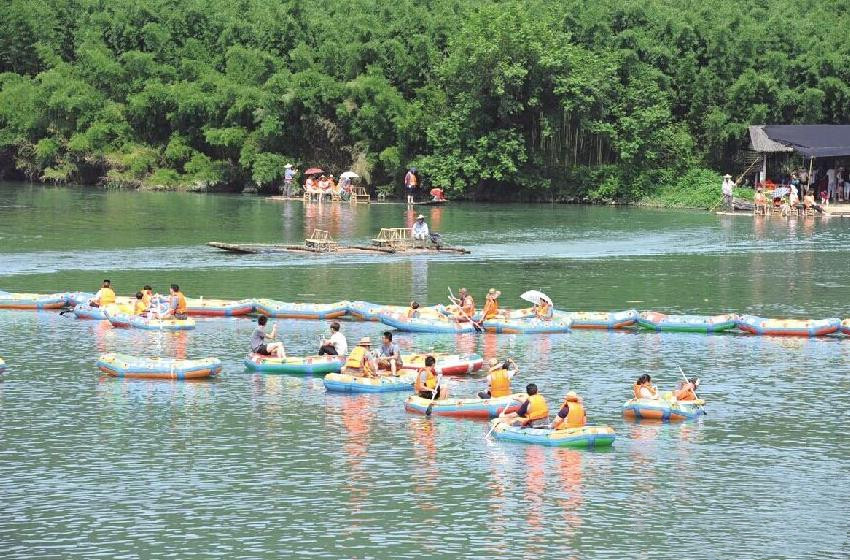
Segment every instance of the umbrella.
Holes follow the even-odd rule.
[[[352,171],[347,171],[343,173],[342,173],[340,177],[343,178],[359,178],[359,175]]]
[[[323,173],[323,170],[319,168],[310,168],[305,171],[306,176],[307,175],[311,175],[316,174]]]
[[[542,301],[545,301],[549,306],[553,305],[551,299],[547,296],[541,292],[536,290],[529,290],[520,295],[520,298],[526,301],[530,302],[534,304],[538,304]]]

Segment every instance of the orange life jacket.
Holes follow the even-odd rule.
[[[497,315],[499,309],[498,302],[496,299],[487,298],[482,312],[483,314],[483,320],[491,318]]]
[[[507,369],[498,369],[490,373],[490,394],[492,398],[507,396],[511,394],[511,387],[509,375]]]
[[[435,390],[437,386],[437,381],[438,377],[432,368],[426,368],[421,372],[425,374],[424,387],[425,390]]]
[[[551,314],[550,306],[546,303],[541,301],[535,308],[536,316],[541,319],[546,319],[550,318]]]
[[[678,390],[675,394],[676,399],[680,401],[694,401],[698,399],[690,383],[688,383]]]
[[[567,416],[559,425],[557,429],[564,429],[581,427],[586,425],[586,413],[582,404],[576,401],[565,401],[563,405],[569,405]]]
[[[471,318],[475,313],[475,305],[474,300],[471,295],[467,295],[464,299],[462,303],[462,310],[467,316]]]
[[[539,394],[535,394],[528,398],[529,404],[524,418],[531,421],[548,418],[548,407],[543,396]]]
[[[135,302],[133,314],[135,315],[139,315],[143,313],[147,308],[147,307],[144,302],[144,299],[138,300],[138,298]]]
[[[144,303],[146,308],[149,308],[152,300],[152,295],[150,291],[143,291],[142,302]]]
[[[186,299],[182,292],[177,292],[171,299],[171,303],[174,308],[174,314],[185,314],[187,310],[187,304]]]
[[[99,305],[104,306],[115,303],[116,299],[115,292],[111,288],[107,287],[102,287],[99,292]]]

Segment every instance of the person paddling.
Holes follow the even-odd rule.
[[[371,353],[371,339],[368,337],[364,337],[359,340],[357,347],[353,348],[347,359],[342,372],[357,377],[375,377],[377,370],[377,366]]]
[[[443,399],[447,398],[448,393],[445,388],[438,385],[438,376],[436,372],[435,365],[436,361],[434,357],[429,355],[425,359],[425,366],[417,376],[414,386],[416,393],[422,398],[432,400]]]
[[[468,292],[466,288],[461,288],[459,291],[459,299],[452,299],[454,304],[451,309],[456,316],[456,320],[461,321],[473,321],[473,317],[475,314],[475,303],[473,298]]]
[[[536,384],[531,383],[526,386],[527,400],[523,402],[518,411],[505,416],[506,421],[511,425],[518,425],[524,428],[547,428],[549,424],[549,417],[548,406],[543,396],[538,393],[538,388]]]
[[[696,401],[697,399],[696,390],[700,383],[700,379],[695,377],[694,377],[687,380],[674,394],[677,401]]]
[[[636,399],[650,399],[654,400],[659,398],[657,389],[651,382],[651,376],[648,374],[642,374],[637,380],[633,387],[634,397]]]
[[[586,411],[583,405],[582,399],[573,391],[569,391],[567,394],[563,403],[551,426],[552,429],[558,430],[582,427],[586,425]]]
[[[257,318],[257,327],[254,331],[251,338],[251,349],[253,353],[263,356],[274,356],[278,358],[285,358],[285,350],[282,342],[277,342],[267,343],[267,340],[273,340],[276,338],[277,324],[273,326],[271,333],[265,333],[265,327],[268,320],[267,316],[263,315]]]
[[[482,312],[482,322],[497,316],[499,312],[499,306],[498,299],[502,293],[492,288],[490,288],[485,298],[485,303]]]
[[[93,299],[89,303],[91,307],[101,307],[115,303],[116,299],[115,293],[111,287],[111,283],[109,279],[103,279],[102,286]]]
[[[489,367],[489,372],[485,379],[488,384],[488,390],[477,393],[480,399],[487,399],[507,396],[512,394],[511,387],[511,381],[518,371],[516,364],[511,358],[507,358],[504,362],[500,362],[495,358],[491,358],[488,363]]]

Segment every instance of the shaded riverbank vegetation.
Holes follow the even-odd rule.
[[[850,122],[850,44],[827,30],[850,28],[850,13],[841,1],[702,2],[535,0],[339,1],[169,0],[14,0],[0,15],[0,176],[46,182],[80,182],[115,187],[232,190],[256,184],[269,193],[280,184],[285,162],[337,171],[352,168],[371,185],[400,184],[406,166],[417,166],[427,185],[443,186],[449,196],[500,200],[681,201],[685,205],[702,205],[703,193],[690,200],[688,177],[715,184],[719,199],[720,173],[743,171],[748,123]]]

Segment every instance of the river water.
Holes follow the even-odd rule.
[[[591,422],[612,424],[619,436],[612,451],[576,451],[485,441],[486,423],[405,414],[402,394],[351,396],[326,394],[320,379],[246,374],[241,364],[253,326],[249,319],[201,319],[195,331],[173,334],[124,330],[49,313],[0,311],[0,354],[9,366],[0,383],[0,549],[2,558],[371,558],[468,557],[673,558],[845,558],[850,557],[850,457],[847,446],[850,340],[761,338],[748,336],[576,331],[565,335],[396,335],[404,349],[477,351],[486,357],[512,355],[522,367],[519,385],[534,381],[553,406],[570,388],[584,395]],[[720,217],[705,213],[573,206],[451,204],[445,208],[276,202],[254,197],[122,192],[0,184],[0,289],[10,291],[94,291],[104,276],[123,294],[150,283],[161,291],[176,281],[190,297],[268,297],[288,301],[446,302],[447,287],[468,287],[479,299],[490,286],[502,290],[502,306],[520,306],[519,293],[530,288],[544,290],[562,310],[650,309],[689,313],[734,312],[820,318],[850,316],[850,220]],[[420,211],[448,243],[469,247],[471,255],[401,256],[229,255],[203,245],[206,241],[298,243],[316,226],[345,242],[367,243],[380,227],[404,227]],[[628,423],[619,414],[635,377],[646,371],[666,390],[678,380],[678,366],[701,377],[709,414],[700,421],[676,425]],[[122,381],[102,378],[93,363],[105,351],[222,358],[225,368],[219,381],[200,383]],[[314,353],[326,322],[279,321],[290,354]],[[342,328],[351,343],[360,336],[380,337],[381,324],[346,322]],[[472,395],[484,385],[479,376],[451,384],[454,395]]]

